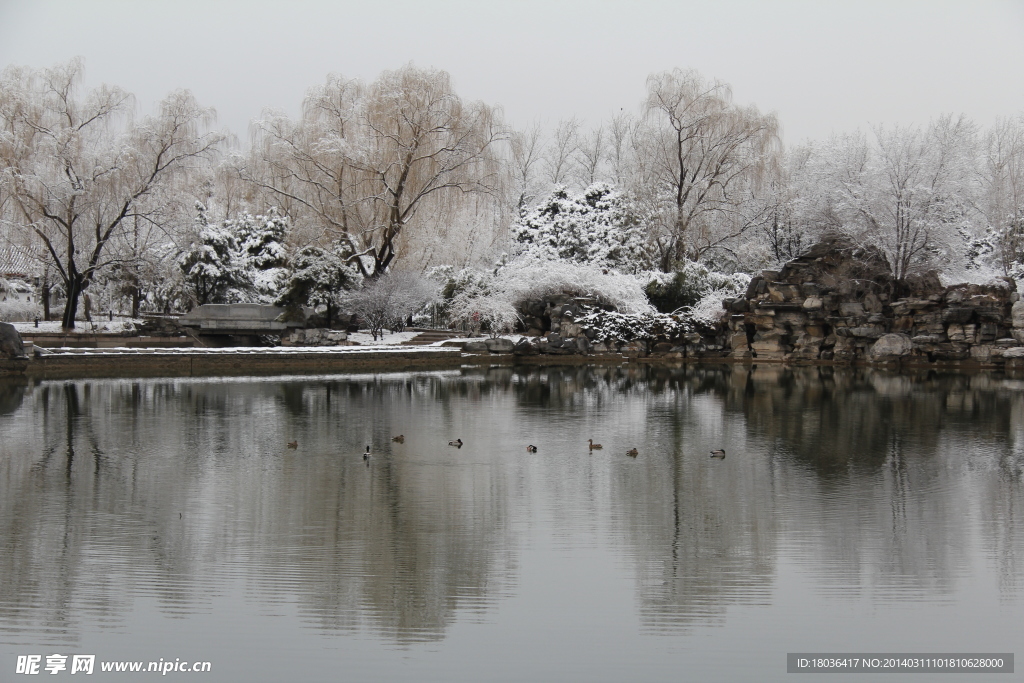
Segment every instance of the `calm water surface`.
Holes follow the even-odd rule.
[[[812,368],[704,367],[675,370],[640,368],[509,369],[269,379],[92,380],[0,385],[0,680],[13,680],[19,654],[97,655],[95,680],[130,680],[131,675],[99,672],[102,661],[210,661],[211,673],[167,675],[207,681],[786,681],[786,652],[1024,652],[1024,383],[994,375],[893,374]],[[726,460],[709,459],[712,448],[726,448]],[[368,465],[360,455],[368,443],[375,451]],[[591,454],[587,438],[605,445]],[[980,679],[946,674],[943,681]]]

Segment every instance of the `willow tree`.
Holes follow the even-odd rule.
[[[80,97],[76,94],[82,73],[82,61],[74,60],[64,65],[39,71],[14,67],[7,68],[0,77],[0,190],[6,197],[4,216],[7,230],[33,236],[41,242],[43,252],[62,282],[67,296],[62,326],[73,329],[79,298],[100,271],[123,260],[112,247],[131,222],[153,220],[153,200],[180,170],[211,153],[223,136],[202,132],[212,118],[212,111],[200,107],[188,91],[174,92],[160,104],[158,116],[133,122],[133,96],[116,87],[103,86]]]
[[[315,225],[323,229],[318,241],[340,245],[349,260],[367,277],[385,272],[399,255],[401,237],[410,229],[423,228],[466,195],[496,192],[499,182],[496,144],[503,138],[494,109],[478,102],[463,102],[452,88],[449,75],[445,71],[419,69],[411,66],[383,73],[370,85],[333,75],[325,85],[309,91],[298,121],[281,114],[267,116],[254,127],[253,157],[242,173],[264,190],[300,224]]]
[[[776,162],[779,147],[778,124],[775,114],[761,114],[754,106],[744,107],[733,104],[729,86],[717,81],[708,82],[693,70],[676,70],[650,76],[647,83],[646,120],[637,137],[638,155],[643,158],[642,176],[634,181],[647,190],[653,207],[661,214],[660,229],[654,237],[660,256],[662,270],[668,271],[684,260],[698,258],[758,225],[769,216],[765,204],[759,200],[761,185]]]

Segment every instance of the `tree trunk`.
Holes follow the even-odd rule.
[[[75,328],[75,319],[77,311],[79,298],[84,288],[79,277],[74,277],[67,282],[68,294],[62,320],[62,327],[69,330]]]
[[[140,296],[140,287],[136,285],[132,289],[131,317],[136,320],[139,316]]]
[[[44,320],[48,322],[51,318],[50,303],[50,285],[48,281],[44,281],[41,288],[41,294],[44,316]]]

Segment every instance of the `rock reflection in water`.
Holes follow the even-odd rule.
[[[959,374],[924,371],[898,375],[876,370],[838,370],[834,368],[789,368],[760,366],[740,382],[744,369],[736,368],[734,387],[742,383],[748,390],[730,393],[725,406],[742,412],[747,429],[762,443],[775,472],[775,503],[785,506],[786,534],[806,555],[803,560],[820,578],[830,593],[871,591],[873,595],[928,600],[952,595],[957,580],[968,575],[978,550],[999,562],[1001,590],[1016,593],[1020,574],[1011,545],[1021,549],[1022,534],[1008,518],[1019,501],[1024,435],[1014,424],[1024,415],[1024,395],[1011,381],[988,374]],[[1000,541],[991,536],[996,528],[1005,536]],[[979,530],[985,547],[977,548]]]

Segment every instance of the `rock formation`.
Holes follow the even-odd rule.
[[[873,247],[858,247],[844,237],[832,235],[777,271],[764,271],[752,280],[745,297],[724,300],[732,358],[741,359],[832,361],[837,362],[911,360],[922,362],[974,360],[983,363],[1000,362],[1008,349],[1024,345],[1024,309],[1011,279],[985,285],[964,284],[943,288],[934,272],[896,283],[881,252]]]
[[[0,322],[0,359],[24,359],[26,356],[22,339],[18,331],[12,324],[4,322]]]

